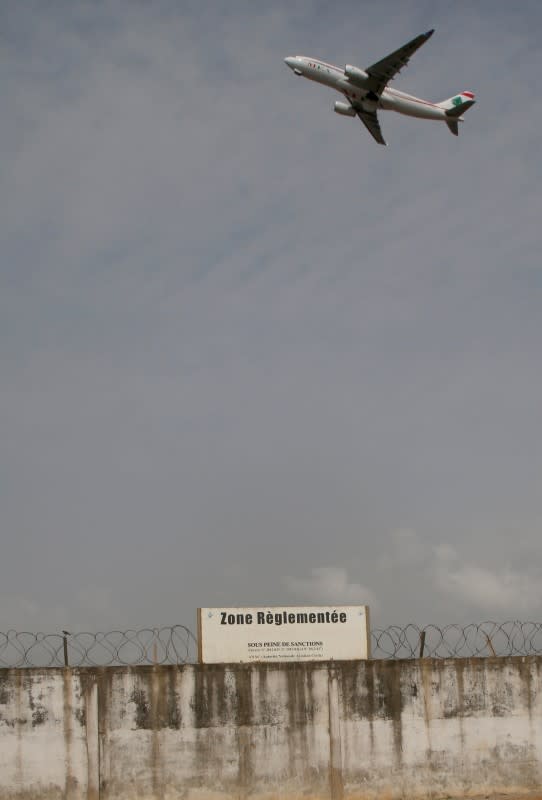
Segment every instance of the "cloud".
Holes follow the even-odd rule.
[[[376,598],[373,591],[360,583],[349,581],[348,573],[346,569],[339,567],[320,567],[310,569],[310,577],[284,577],[284,583],[288,591],[293,595],[299,597],[301,602],[322,604],[326,603],[332,605],[339,604],[346,605],[365,604],[376,607]]]
[[[411,529],[405,528],[397,528],[391,535],[392,551],[396,559],[403,564],[413,565],[422,562],[426,556],[426,548],[421,538],[417,532]]]
[[[467,604],[482,613],[489,613],[510,618],[519,615],[537,614],[542,604],[542,574],[534,574],[509,568],[503,568],[494,570],[474,564],[461,563],[455,551],[449,547],[436,548],[433,569],[434,588],[447,595],[458,604]]]

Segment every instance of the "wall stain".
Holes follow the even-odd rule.
[[[342,753],[339,687],[339,677],[340,671],[331,666],[328,670],[328,682],[329,758],[329,782],[330,800],[342,800],[344,792],[344,785],[342,763]]]
[[[464,661],[459,660],[455,662],[455,672],[457,688],[456,712],[458,716],[463,717],[465,702],[464,670],[465,666]]]
[[[41,692],[34,698],[33,690],[34,688],[34,683],[30,675],[25,675],[24,686],[28,694],[28,705],[32,713],[31,716],[31,723],[33,728],[44,724],[48,718],[48,712],[46,707],[43,703],[43,693]]]
[[[28,720],[24,718],[14,717],[7,719],[3,719],[0,715],[0,722],[10,728],[17,729],[21,728],[28,725]]]
[[[180,707],[180,700],[177,691],[177,682],[179,674],[177,668],[170,668],[167,674],[167,690],[165,694],[167,696],[166,713],[164,714],[165,722],[168,728],[179,730],[182,724],[182,717]]]
[[[372,690],[367,686],[365,680],[368,676],[369,672],[365,662],[360,663],[356,662],[349,662],[341,672],[340,689],[340,695],[342,703],[342,712],[343,716],[348,715],[357,719],[365,719],[370,718],[374,709]]]
[[[9,674],[9,670],[0,669],[0,705],[7,705],[11,700],[12,694],[9,690],[9,686],[11,685],[12,681],[11,675]]]
[[[268,669],[263,665],[259,665],[256,670],[257,682],[255,693],[257,701],[257,715],[258,723],[264,725],[270,725],[275,724],[279,716],[279,712],[273,700],[268,689]]]
[[[134,688],[129,697],[130,701],[135,704],[135,723],[137,729],[151,729],[150,704],[146,694],[144,690],[140,688]]]
[[[228,723],[230,702],[232,693],[231,688],[227,684],[227,674],[230,668],[219,665],[202,665],[197,669],[195,678],[196,688],[195,695],[192,704],[197,728],[219,727]]]
[[[207,672],[203,669],[197,669],[195,675],[195,689],[194,696],[191,702],[191,707],[194,713],[194,720],[196,729],[205,728],[209,727],[210,713],[207,686]]]
[[[48,712],[46,708],[42,706],[34,709],[32,716],[32,728],[43,724],[47,721],[48,717]]]
[[[82,728],[86,728],[86,708],[82,707],[76,709],[75,713],[75,717],[79,723]]]
[[[236,698],[235,713],[235,724],[238,726],[249,726],[253,724],[254,714],[252,688],[252,681],[253,671],[251,668],[235,671],[234,676]]]
[[[15,727],[17,740],[15,762],[15,774],[18,785],[22,786],[24,782],[24,762],[23,758],[24,748],[24,741],[23,737],[26,732],[22,724]],[[24,680],[22,671],[16,671],[16,689],[15,693],[16,713],[18,720],[24,720],[25,725],[27,722],[24,712],[25,711],[23,697],[24,687],[23,682]]]
[[[160,797],[163,780],[163,771],[161,737],[161,729],[165,726],[165,722],[167,714],[166,704],[168,697],[166,693],[161,691],[160,671],[158,667],[153,667],[150,677],[151,683],[151,711],[152,731],[150,761],[153,792],[153,797]]]
[[[292,729],[301,726],[312,723],[314,719],[315,710],[310,696],[306,690],[307,684],[307,666],[310,671],[311,666],[301,662],[292,664],[292,668],[288,669],[287,676],[288,710],[289,721]]]
[[[462,659],[455,662],[455,671],[457,686],[457,698],[456,702],[457,714],[459,721],[460,738],[462,750],[465,746],[464,716],[465,698],[465,686],[464,675],[465,663]]]
[[[110,761],[110,735],[111,725],[110,712],[111,714],[112,682],[115,671],[101,667],[96,672],[96,678],[98,686],[98,741],[99,779],[99,785],[98,792],[100,797],[106,797],[109,787]]]
[[[66,776],[64,794],[64,800],[68,800],[76,792],[77,786],[77,780],[73,774],[72,753],[73,736],[72,721],[72,696],[73,692],[72,677],[72,673],[70,669],[66,668],[62,670],[63,690],[63,716],[64,732],[65,752]]]
[[[376,714],[375,685],[375,664],[380,663],[373,661],[363,661],[359,662],[344,662],[338,674],[339,682],[339,694],[342,718],[346,720],[367,720],[369,724],[370,746],[371,753],[374,753],[374,722]]]
[[[402,724],[403,697],[401,687],[401,663],[392,661],[380,664],[377,694],[379,707],[384,717],[392,721],[393,729],[395,763],[400,764],[402,760],[403,743]]]
[[[521,693],[527,709],[530,720],[532,721],[533,711],[533,690],[532,661],[523,658],[518,664],[518,668],[521,678],[521,685],[522,689]]]
[[[464,693],[464,716],[469,717],[474,716],[485,711],[487,703],[487,685],[485,667],[485,659],[481,658],[473,658],[471,659],[465,659],[465,664],[469,671],[469,681]]]
[[[238,773],[237,786],[238,792],[237,797],[241,800],[251,797],[251,787],[253,783],[253,774],[252,755],[251,751],[254,745],[251,740],[251,731],[242,725],[237,732],[238,762]]]

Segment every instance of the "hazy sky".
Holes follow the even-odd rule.
[[[0,525],[0,630],[99,629],[183,623],[194,629],[196,606],[369,602],[376,625],[542,617],[542,199],[540,72],[541,4],[404,0],[392,2],[206,2],[115,0],[7,0],[0,9]],[[432,26],[437,31],[396,80],[396,87],[438,101],[467,88],[479,99],[455,140],[443,125],[381,113],[388,148],[379,147],[358,121],[333,115],[334,92],[295,77],[282,59],[297,52],[365,67]]]

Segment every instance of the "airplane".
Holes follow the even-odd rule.
[[[434,33],[433,29],[416,37],[400,48],[364,70],[348,64],[344,69],[317,59],[298,55],[285,58],[285,63],[297,75],[330,87],[343,94],[347,102],[336,102],[333,109],[337,114],[352,117],[358,116],[375,140],[381,145],[385,144],[376,110],[392,110],[408,116],[426,119],[444,121],[452,134],[458,136],[458,123],[463,121],[462,115],[475,104],[475,95],[470,91],[464,91],[440,103],[433,103],[390,87],[388,84],[408,62],[410,58]]]

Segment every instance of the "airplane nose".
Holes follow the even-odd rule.
[[[295,67],[295,58],[293,57],[288,57],[284,58],[284,61],[287,65],[289,67],[292,69],[296,68]]]

